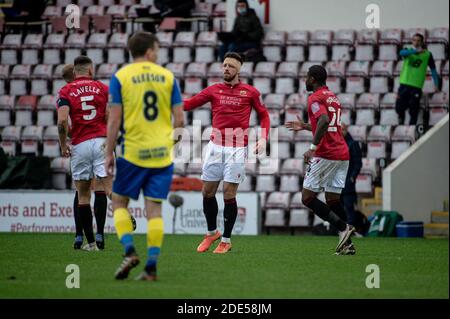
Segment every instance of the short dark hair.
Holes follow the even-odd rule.
[[[158,39],[153,33],[140,31],[132,35],[128,41],[128,48],[133,58],[143,57],[148,49],[154,49],[155,43],[159,43]]]
[[[423,43],[424,41],[424,35],[420,33],[416,33],[412,36],[415,37],[419,37]]]
[[[64,80],[68,83],[73,81],[74,79],[74,65],[72,64],[68,64],[64,66],[62,70],[62,76]]]
[[[225,60],[227,58],[232,58],[238,60],[241,64],[241,66],[244,62],[244,59],[243,58],[239,53],[233,52],[229,52],[225,54],[224,59]]]
[[[314,78],[317,82],[321,84],[325,84],[326,82],[327,76],[327,72],[325,68],[323,66],[319,65],[314,65],[309,68],[308,73],[310,76]]]
[[[88,67],[92,65],[93,63],[93,61],[87,56],[79,55],[81,56],[76,57],[74,61],[74,72],[77,73],[84,73],[87,71]]]

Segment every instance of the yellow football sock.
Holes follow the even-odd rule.
[[[132,223],[128,209],[124,208],[119,208],[114,211],[114,223],[119,240],[121,240],[124,234],[131,234],[133,231],[133,227]]]
[[[155,218],[153,218],[148,221],[147,228],[147,247],[156,247],[160,248],[162,245],[162,243],[164,235],[164,225],[163,218],[159,217]]]

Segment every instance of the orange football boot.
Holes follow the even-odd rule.
[[[231,250],[232,246],[231,243],[220,242],[220,243],[213,252],[213,253],[220,254],[224,254]]]
[[[222,234],[221,235],[220,231],[216,231],[216,234],[212,235],[205,235],[203,240],[197,248],[197,252],[206,252],[215,241],[220,238]]]

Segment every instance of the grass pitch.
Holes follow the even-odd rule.
[[[159,282],[137,282],[133,280],[143,267],[146,252],[144,235],[135,235],[135,241],[142,263],[132,271],[128,280],[122,281],[114,280],[113,275],[122,258],[122,248],[115,235],[107,235],[105,251],[95,252],[73,251],[72,246],[73,234],[22,234],[0,233],[0,298],[178,298],[182,299],[201,298],[273,298],[277,299],[322,298],[449,298],[449,240],[437,240],[390,238],[354,238],[357,251],[355,256],[332,256],[338,237],[282,236],[233,236],[233,250],[225,255],[216,255],[211,251],[200,255],[195,250],[202,236],[184,235],[166,235],[158,267]],[[80,289],[67,289],[65,282],[68,275],[65,271],[68,264],[77,264],[80,269]],[[370,264],[378,264],[380,272],[380,288],[368,289],[365,284],[367,276],[366,267]]]

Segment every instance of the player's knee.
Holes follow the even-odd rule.
[[[302,201],[303,205],[306,205],[304,206],[309,207],[311,203],[315,198],[315,196],[313,195],[302,195]]]
[[[202,194],[204,198],[211,198],[215,196],[216,192],[216,190],[215,189],[203,188],[202,190]]]

